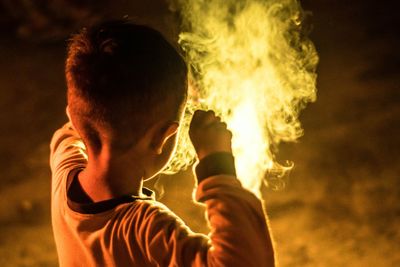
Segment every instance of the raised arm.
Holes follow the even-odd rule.
[[[244,189],[236,177],[233,156],[231,152],[231,133],[226,129],[226,125],[212,112],[197,111],[194,115],[190,130],[190,135],[200,160],[196,168],[198,184],[196,191],[196,201],[205,204],[211,233],[207,236],[192,233],[183,222],[165,208],[165,212],[154,209],[148,213],[148,220],[138,230],[137,234],[143,237],[142,244],[146,244],[143,249],[151,263],[163,266],[248,266],[261,267],[274,266],[274,253],[266,219],[260,200],[250,192]]]

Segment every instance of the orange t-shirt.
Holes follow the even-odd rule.
[[[215,175],[202,180],[197,187],[195,194],[196,202],[205,203],[209,225],[211,229],[209,236],[192,232],[181,219],[153,197],[150,190],[144,189],[141,197],[127,196],[94,203],[79,205],[68,198],[68,189],[76,174],[86,166],[87,158],[84,144],[69,122],[55,133],[50,146],[51,150],[50,163],[52,174],[52,191],[51,196],[52,224],[60,266],[231,266],[240,266],[253,267],[273,266],[274,260],[272,245],[265,217],[260,200],[247,190],[243,189],[238,179],[230,175]]]

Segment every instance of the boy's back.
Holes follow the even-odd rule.
[[[50,162],[52,173],[52,223],[59,258],[60,266],[258,266],[272,266],[274,261],[271,241],[261,203],[253,194],[242,188],[235,175],[234,160],[230,150],[230,134],[225,125],[211,112],[198,111],[194,116],[191,128],[191,137],[199,157],[200,161],[196,168],[198,184],[195,194],[196,201],[205,204],[211,232],[209,236],[194,233],[175,215],[166,207],[155,200],[150,190],[141,187],[141,181],[156,167],[146,165],[149,159],[161,157],[171,135],[167,134],[154,154],[137,148],[133,150],[132,155],[140,155],[147,160],[134,168],[146,170],[140,180],[137,193],[131,194],[131,189],[121,190],[110,197],[100,197],[90,190],[104,183],[111,188],[125,173],[121,170],[129,169],[119,163],[120,170],[101,176],[97,175],[103,171],[101,163],[95,166],[95,172],[83,175],[103,152],[111,153],[107,146],[107,139],[102,139],[100,152],[96,153],[91,150],[92,140],[84,140],[89,136],[82,127],[83,139],[70,121],[54,134],[51,144]],[[158,140],[145,132],[141,140]],[[125,148],[123,153],[117,150],[120,159],[127,153]],[[92,187],[87,187],[87,177],[91,178]],[[140,162],[140,158],[136,158],[132,163]],[[77,126],[82,126],[80,121]]]

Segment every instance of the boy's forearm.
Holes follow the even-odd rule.
[[[208,156],[202,160],[198,163],[195,169],[196,178],[198,183],[209,177],[222,174],[232,176],[232,178],[236,178],[236,173],[233,154],[225,152],[217,152],[219,153],[214,153]]]
[[[207,210],[208,220],[211,227],[211,240],[213,249],[209,251],[209,260],[212,260],[215,265],[232,266],[274,266],[274,253],[268,227],[262,205],[260,200],[247,190],[243,189],[235,174],[234,159],[232,155],[228,153],[216,153],[205,158],[200,162],[196,168],[196,172],[199,183],[196,195],[196,200],[205,203]]]

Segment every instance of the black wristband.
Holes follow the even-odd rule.
[[[236,176],[236,172],[235,167],[234,158],[232,154],[228,152],[218,152],[209,155],[202,159],[196,167],[195,170],[197,178],[198,183],[199,183],[206,178],[216,175],[229,175]]]

